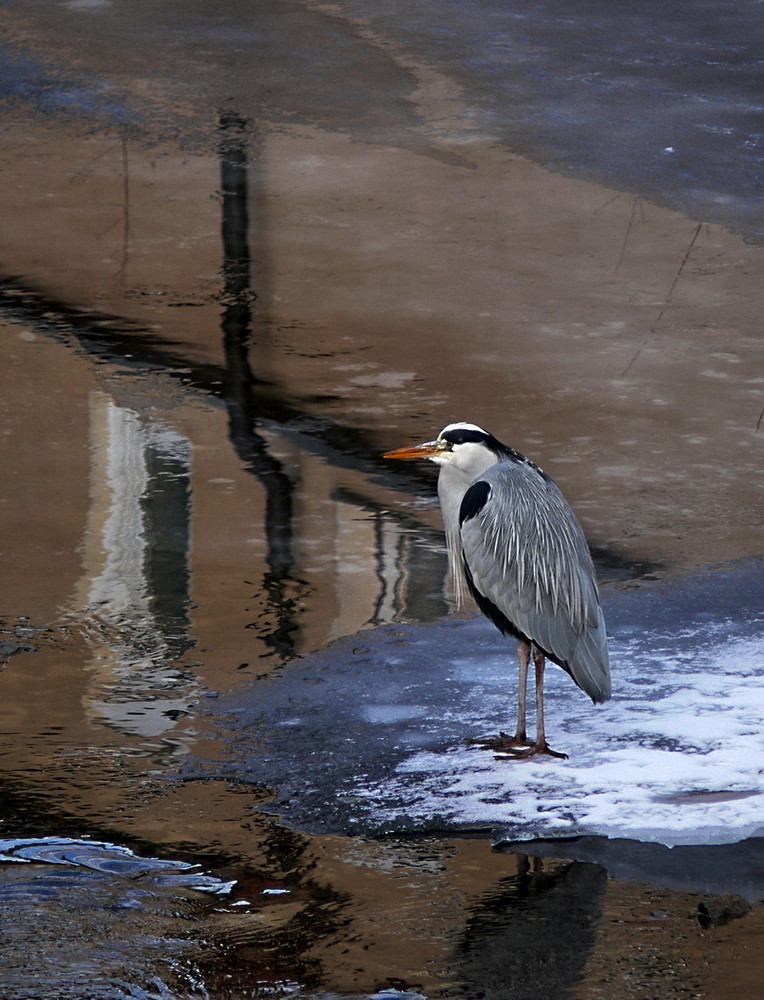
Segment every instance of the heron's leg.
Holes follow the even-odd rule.
[[[529,743],[526,738],[521,741],[517,736],[511,739],[501,734],[505,738],[491,741],[482,741],[483,746],[501,753],[502,757],[496,759],[515,760],[526,760],[538,755],[548,755],[556,758],[567,759],[567,755],[553,750],[547,744],[545,734],[543,695],[543,685],[545,666],[545,655],[534,646],[525,653],[525,671],[527,668],[531,651],[534,658],[535,674],[536,713],[537,727],[535,742]],[[521,675],[523,671],[523,657],[521,651]]]
[[[546,746],[543,695],[543,683],[545,668],[545,656],[534,646],[533,652],[535,671],[536,722],[536,746]]]
[[[518,644],[519,675],[518,686],[518,705],[516,730],[514,739],[519,744],[527,744],[526,723],[527,678],[531,652],[531,646],[522,639]]]
[[[527,677],[531,654],[531,645],[522,639],[518,645],[519,674],[518,691],[518,705],[516,731],[513,737],[501,730],[498,736],[466,740],[470,744],[480,746],[481,748],[514,755],[518,754],[523,756],[535,753],[535,745],[527,739],[526,725]],[[519,752],[516,748],[523,748]]]
[[[543,688],[545,665],[545,655],[534,646],[533,652],[535,671],[536,716],[537,720],[535,744],[530,749],[529,756],[535,754],[544,754],[563,759],[567,759],[567,755],[553,750],[547,745],[545,734]]]

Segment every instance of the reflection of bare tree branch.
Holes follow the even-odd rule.
[[[269,453],[267,441],[256,431],[257,415],[252,388],[254,382],[247,351],[247,335],[249,328],[249,309],[238,305],[226,306],[222,321],[226,369],[223,384],[223,393],[228,412],[230,438],[239,457],[264,486],[266,494],[265,534],[268,547],[267,561],[271,573],[277,578],[288,575],[293,567],[292,536],[293,485],[284,470],[282,464]]]
[[[631,211],[618,258],[614,269],[614,273],[618,273],[625,257],[627,249],[635,223],[638,209],[642,214],[643,219],[644,215],[639,197],[635,197],[633,202]]]
[[[246,391],[252,377],[245,359],[240,356],[243,352],[226,345],[226,355],[228,362],[226,382],[224,389],[229,418],[229,434],[237,453],[264,486],[266,493],[265,531],[267,544],[267,561],[271,573],[277,578],[289,575],[294,563],[292,544],[293,537],[292,516],[294,487],[279,461],[269,454],[267,441],[255,431],[256,417],[251,395]]]
[[[250,267],[248,198],[247,121],[234,113],[221,113],[219,121],[222,204],[221,232],[223,245],[224,311],[221,324],[226,365],[222,391],[229,415],[229,435],[238,455],[264,486],[266,497],[265,529],[268,570],[263,582],[263,590],[276,619],[273,626],[263,637],[264,641],[282,655],[287,656],[294,652],[294,633],[297,627],[292,618],[298,601],[287,593],[293,567],[293,485],[280,462],[269,453],[267,440],[256,430],[258,417],[253,388],[257,380],[251,370],[248,349],[251,333],[252,317],[250,303],[256,297],[250,286]]]
[[[692,253],[703,226],[703,222],[699,222],[695,228],[684,255],[675,273],[671,284],[665,296],[663,304],[648,334],[627,365],[620,374],[618,378],[624,378],[642,353],[652,337],[656,334],[663,317],[672,300],[674,292]]]

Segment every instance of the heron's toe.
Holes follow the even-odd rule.
[[[524,735],[516,733],[513,737],[502,731],[497,736],[477,738],[471,738],[465,741],[470,745],[474,745],[486,750],[491,750],[495,752],[506,752],[510,753],[515,751],[519,748],[530,748],[536,745]]]
[[[495,750],[497,760],[527,760],[537,756],[548,756],[559,759],[569,759],[567,754],[554,750],[544,741],[529,743],[523,745],[501,744],[493,746],[487,746],[483,748]]]

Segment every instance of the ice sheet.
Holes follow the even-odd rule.
[[[764,573],[761,562],[751,561],[686,578],[603,590],[614,676],[614,698],[603,706],[593,706],[560,669],[549,667],[546,688],[547,731],[551,745],[570,754],[566,761],[543,758],[509,763],[464,741],[513,727],[516,674],[515,648],[483,619],[451,619],[432,625],[388,626],[339,641],[327,649],[287,665],[280,675],[222,699],[223,723],[235,733],[227,763],[196,767],[274,788],[273,810],[297,826],[318,831],[382,833],[432,829],[492,829],[499,839],[519,841],[589,835],[674,845],[728,844],[764,834],[764,800],[761,722],[764,712]]]

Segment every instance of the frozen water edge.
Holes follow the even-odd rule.
[[[288,665],[279,675],[221,699],[225,725],[236,732],[228,761],[216,772],[275,789],[272,810],[294,825],[313,831],[374,834],[422,830],[470,830],[492,828],[499,840],[523,841],[589,835],[675,845],[722,845],[764,834],[761,721],[764,708],[764,573],[760,561],[747,562],[631,589],[607,588],[603,596],[611,639],[615,694],[609,703],[596,707],[555,667],[547,671],[547,730],[552,746],[569,754],[567,762],[543,758],[510,763],[463,742],[513,725],[517,671],[513,647],[482,619],[452,619],[432,625],[387,626],[351,637]]]
[[[729,843],[764,832],[761,769],[764,763],[759,725],[764,714],[762,645],[753,638],[732,638],[704,647],[705,629],[684,629],[682,651],[657,655],[638,638],[618,636],[613,643],[614,660],[620,666],[617,692],[607,708],[591,707],[561,674],[549,684],[548,715],[555,730],[554,743],[570,754],[567,763],[539,757],[523,763],[498,761],[490,754],[460,747],[444,754],[421,751],[401,762],[388,791],[405,803],[409,816],[438,810],[448,823],[500,826],[502,837],[517,840],[594,834],[668,844]],[[492,717],[501,719],[503,696],[484,685]],[[475,677],[477,664],[462,659],[456,667]],[[496,660],[485,664],[495,670]]]

